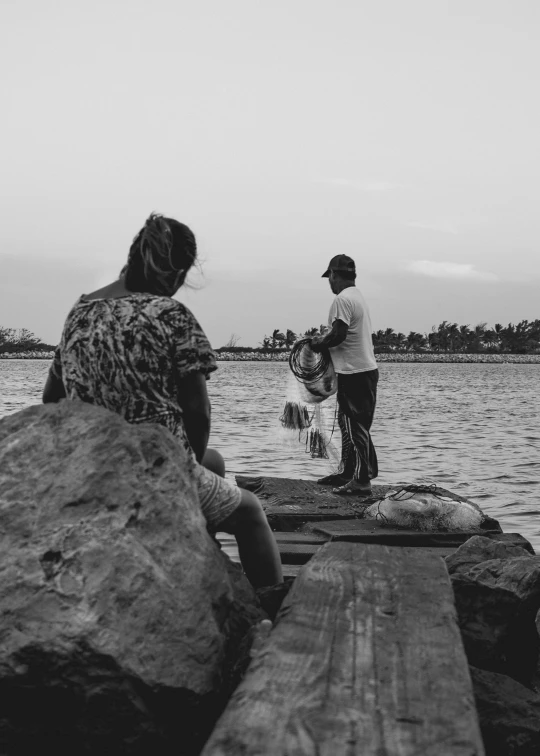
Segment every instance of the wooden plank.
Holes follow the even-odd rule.
[[[296,575],[298,571],[297,569],[291,571],[291,567],[305,564],[309,561],[323,544],[329,540],[329,536],[297,533],[275,533],[283,568],[287,570],[287,576]],[[219,532],[218,537],[224,552],[235,562],[240,562],[235,536]],[[439,546],[426,546],[421,544],[416,546],[424,551],[436,554],[444,558],[455,551],[456,545],[447,543]],[[393,547],[400,547],[399,543],[394,540],[386,544]],[[345,540],[355,541],[354,534]]]
[[[521,546],[534,553],[531,546],[525,538],[519,534],[504,534],[497,531],[486,530],[472,531],[439,532],[423,531],[411,531],[383,526],[378,521],[365,519],[346,523],[339,521],[333,521],[322,523],[314,523],[310,525],[314,531],[323,534],[333,540],[382,544],[400,546],[452,546],[457,547],[475,535],[481,536],[496,540],[504,540],[509,543]]]
[[[255,657],[203,751],[203,756],[262,756],[431,756],[482,756],[484,752],[476,714],[471,682],[456,618],[451,585],[443,561],[421,550],[349,543],[328,543],[302,568],[280,612],[276,626]]]
[[[328,537],[314,534],[303,534],[275,533],[276,539],[280,553],[282,563],[299,564],[305,564],[318,549],[322,545],[329,540]],[[240,561],[236,539],[231,535],[224,533],[218,533],[217,538],[224,553],[228,555],[230,559],[236,562]]]
[[[302,524],[311,520],[320,520],[345,518],[350,520],[361,516],[368,505],[366,500],[356,497],[347,498],[332,493],[332,487],[318,485],[316,481],[271,477],[251,477],[236,475],[238,485],[251,491],[259,497],[273,530],[280,531],[290,531],[298,529]],[[389,486],[375,486],[374,491],[382,497]]]
[[[282,563],[291,564],[304,564],[321,548],[323,544],[292,544],[282,545],[278,543],[279,550]]]
[[[288,577],[296,578],[304,566],[299,564],[294,565],[284,564],[282,566],[283,578],[290,578]]]
[[[386,527],[376,520],[365,519],[352,522],[331,521],[323,523],[315,523],[311,526],[315,532],[320,533],[334,540],[371,543],[400,546],[430,546],[447,545],[458,546],[474,535],[484,535],[489,531],[454,531],[450,532],[416,531],[399,528]]]
[[[280,546],[283,544],[322,544],[329,540],[329,539],[326,535],[314,533],[290,532],[279,531],[274,533],[277,542]]]
[[[299,565],[306,564],[317,552],[319,547],[313,546],[311,551],[305,547],[300,550],[291,551],[280,548],[280,553],[283,569],[285,565]],[[447,556],[454,553],[458,547],[454,545],[428,546],[420,546],[411,547],[426,553],[432,554],[444,559]],[[405,547],[389,544],[387,548],[403,548]]]

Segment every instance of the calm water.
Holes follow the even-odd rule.
[[[379,400],[372,433],[379,459],[379,483],[393,483],[431,481],[477,501],[486,513],[500,520],[503,530],[525,534],[540,554],[540,365],[492,364],[405,364],[385,363],[380,366]],[[230,476],[237,473],[315,479],[333,468],[332,460],[311,459],[295,432],[282,430],[279,421],[291,382],[287,363],[221,363],[208,384],[213,407],[213,424],[211,444],[225,455]],[[48,366],[46,361],[0,361],[0,417],[40,401]],[[329,435],[333,426],[335,402],[333,398],[321,405],[323,425]],[[331,445],[337,455],[339,433],[336,426]]]

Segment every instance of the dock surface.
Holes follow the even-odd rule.
[[[468,668],[456,619],[451,585],[442,559],[415,548],[394,548],[380,545],[340,542],[325,544],[303,568],[283,606],[275,628],[253,661],[203,751],[203,756],[262,756],[417,756],[422,753],[443,756],[481,756],[484,752],[478,725]]]
[[[390,526],[388,521],[364,518],[365,509],[389,490],[391,486],[373,486],[375,496],[368,501],[355,497],[342,497],[313,481],[238,477],[236,482],[259,495],[278,544],[285,578],[296,578],[269,636],[255,656],[207,744],[201,756],[419,756],[483,756],[484,752],[473,695],[470,675],[454,608],[454,598],[444,559],[475,534],[517,545],[534,554],[531,544],[518,533],[503,533],[497,521],[484,515],[478,531],[416,530]],[[455,500],[469,501],[443,488],[437,492]],[[235,544],[226,541],[223,548],[235,559]]]
[[[314,481],[285,478],[237,475],[236,480],[239,486],[251,491],[257,495],[262,503],[273,531],[291,531],[300,530],[305,523],[330,520],[347,520],[363,518],[366,508],[385,495],[388,491],[399,489],[399,485],[384,485],[372,484],[373,496],[368,499],[353,495],[340,495],[332,493],[332,487],[319,485]],[[480,511],[479,507],[468,499],[438,486],[435,490],[441,495],[457,501],[465,501]],[[488,530],[492,529],[501,530],[496,520],[485,516],[482,529]]]
[[[364,511],[374,499],[367,502],[356,497],[344,498],[331,492],[331,488],[312,481],[270,477],[257,477],[237,476],[238,484],[254,492],[259,496],[275,535],[281,557],[284,577],[296,577],[302,566],[310,560],[325,542],[346,540],[358,543],[368,543],[398,547],[416,547],[443,558],[453,553],[458,547],[472,536],[478,534],[497,540],[501,540],[530,549],[530,544],[519,534],[503,534],[497,521],[486,516],[482,529],[476,531],[438,532],[410,530],[390,527],[379,521],[363,518]],[[226,553],[235,561],[239,560],[235,538],[226,534],[220,534],[219,539]],[[383,496],[392,486],[373,486],[374,496]],[[464,498],[445,489],[437,489],[444,495],[458,501]]]

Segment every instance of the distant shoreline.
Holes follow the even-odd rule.
[[[483,354],[445,353],[441,354],[433,353],[383,353],[375,355],[378,363],[396,362],[401,363],[467,363],[500,364],[508,363],[519,364],[540,364],[540,354]],[[216,353],[217,360],[221,362],[233,361],[262,362],[286,362],[289,356],[286,352],[272,355],[255,352],[249,353],[224,353]],[[9,360],[29,360],[33,359],[52,360],[55,352],[24,352],[19,354],[11,353],[0,353],[0,359]]]
[[[406,354],[392,353],[380,353],[375,356],[378,363],[472,363],[495,364],[513,363],[518,364],[540,364],[540,354],[468,354],[458,353],[452,354],[448,353],[442,354],[431,353],[427,354],[411,353]],[[272,361],[279,362],[288,361],[288,354],[264,355],[257,353],[217,353],[217,361],[259,361],[263,362]]]
[[[8,360],[21,359],[26,360],[33,359],[48,360],[52,360],[54,356],[54,351],[46,352],[41,352],[27,351],[29,352],[11,353],[0,353],[0,359]]]

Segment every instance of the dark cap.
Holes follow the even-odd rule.
[[[346,255],[341,254],[332,258],[325,273],[323,273],[322,277],[329,277],[331,271],[341,272],[340,271],[356,274],[355,263],[353,259]]]

